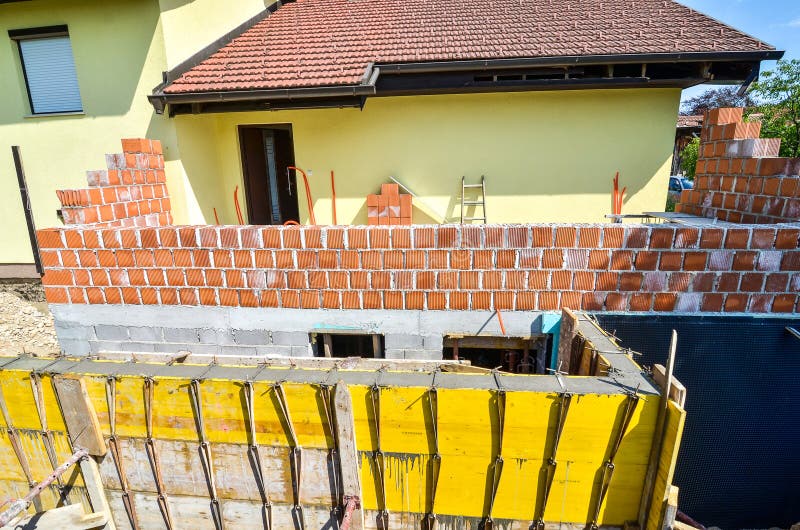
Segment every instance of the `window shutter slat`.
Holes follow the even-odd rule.
[[[59,37],[25,40],[20,41],[20,48],[23,59],[28,85],[34,113],[70,112],[83,110],[72,51],[69,37]]]

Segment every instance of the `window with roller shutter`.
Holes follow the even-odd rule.
[[[69,36],[66,26],[51,26],[51,27],[9,31],[9,36],[17,42],[22,69],[28,93],[31,114],[45,114],[79,112],[83,110],[73,54]]]

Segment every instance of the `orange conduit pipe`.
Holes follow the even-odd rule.
[[[314,212],[313,207],[313,201],[311,195],[310,188],[307,176],[305,172],[301,169],[297,167],[293,166],[289,166],[286,170],[292,170],[299,171],[302,175],[304,183],[306,193],[308,210],[309,212],[309,217],[311,225],[317,225]]]
[[[333,226],[338,224],[337,220],[336,205],[336,196],[335,185],[334,172],[335,171],[331,170],[331,180],[332,202],[332,214]]]
[[[216,208],[214,206],[213,211],[215,219],[216,225],[218,225],[220,224],[219,219]]]
[[[234,192],[234,202],[237,218],[240,225],[244,224],[241,210],[238,198],[238,189],[239,189],[238,185],[237,185]]]
[[[507,335],[502,316],[500,309],[496,309],[496,311],[500,328],[502,335],[505,336]]]

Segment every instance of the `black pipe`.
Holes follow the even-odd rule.
[[[37,272],[41,277],[44,273],[41,262],[37,237],[27,186],[19,150],[19,146],[11,146],[12,153],[20,191],[21,198],[25,215],[34,261]]]

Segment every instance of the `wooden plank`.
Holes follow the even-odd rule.
[[[578,325],[578,317],[574,312],[565,308],[562,311],[562,316],[559,333],[558,361],[557,366],[551,368],[567,373],[571,373],[571,368],[570,366],[572,353],[573,343],[576,333]]]
[[[372,335],[373,351],[373,356],[376,358],[383,358],[382,342],[381,341],[382,337],[379,335]]]
[[[82,379],[78,377],[54,376],[53,382],[58,398],[64,420],[73,448],[85,448],[92,456],[102,456],[106,454],[107,449],[96,413]]]
[[[531,347],[532,342],[538,338],[524,337],[516,337],[478,336],[450,335],[445,336],[443,343],[444,347],[459,348],[505,349],[517,349],[522,350]]]
[[[92,508],[94,512],[92,515],[96,517],[98,521],[102,519],[104,524],[97,527],[106,530],[116,530],[116,526],[111,515],[111,511],[102,480],[98,464],[93,457],[89,457],[80,460],[80,467]]]
[[[81,504],[73,504],[49,510],[27,517],[7,528],[24,528],[28,530],[50,530],[54,529],[87,530],[108,528],[110,529],[115,526],[107,526],[111,517],[106,513],[99,513],[85,514]]]
[[[672,530],[674,527],[675,520],[677,516],[678,506],[678,496],[679,488],[673,485],[670,485],[665,503],[664,515],[662,523],[662,530]]]
[[[687,391],[684,385],[673,376],[671,382],[669,393],[669,397],[674,401],[682,408],[684,408],[686,399]],[[662,365],[656,363],[653,367],[653,371],[652,376],[654,380],[662,390],[665,390],[666,378],[666,368]]]
[[[332,336],[326,333],[322,335],[323,339],[323,347],[324,357],[329,358],[333,357],[333,351]]]
[[[356,530],[362,530],[364,526],[364,514],[361,508],[362,491],[360,479],[359,459],[355,438],[355,429],[352,400],[347,385],[341,381],[336,384],[334,399],[336,433],[340,463],[342,492],[345,499],[356,498],[357,504],[352,516],[351,529]]]

